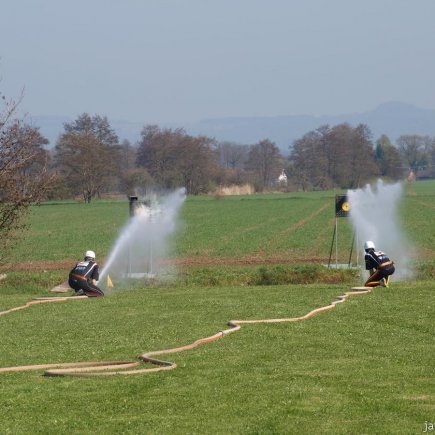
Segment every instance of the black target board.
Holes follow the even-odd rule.
[[[135,214],[135,210],[138,204],[138,197],[136,196],[130,196],[129,199],[129,211],[130,217],[133,217]]]
[[[336,195],[335,212],[336,217],[348,217],[350,212],[350,206],[347,195]]]

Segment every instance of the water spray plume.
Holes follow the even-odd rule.
[[[185,189],[179,189],[167,195],[158,197],[157,195],[149,196],[136,204],[135,212],[121,232],[110,253],[100,275],[99,284],[107,290],[113,288],[121,288],[130,278],[154,278],[167,272],[168,267],[165,261],[169,253],[169,245],[170,237],[176,232],[178,215],[185,198]]]
[[[393,277],[396,279],[404,279],[412,277],[412,270],[411,263],[412,249],[410,244],[400,227],[400,221],[398,217],[398,206],[403,194],[403,183],[386,184],[380,179],[375,185],[367,185],[364,189],[351,190],[347,193],[350,205],[350,217],[359,242],[361,246],[357,246],[357,249],[363,250],[363,243],[370,240],[374,242],[376,249],[379,249],[386,253],[396,264],[396,272]]]

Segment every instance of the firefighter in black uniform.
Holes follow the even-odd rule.
[[[84,261],[78,262],[69,274],[69,278],[68,282],[70,287],[76,291],[75,296],[85,296],[93,297],[104,296],[103,291],[97,287],[97,282],[99,278],[99,267],[95,260],[95,253],[92,251],[86,251]]]
[[[365,264],[366,270],[369,270],[370,276],[364,285],[367,287],[375,287],[380,285],[386,287],[389,285],[389,277],[395,272],[395,268],[394,264],[384,252],[380,251],[375,251],[375,244],[371,241],[366,241],[364,245],[365,253]]]

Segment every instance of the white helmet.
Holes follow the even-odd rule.
[[[95,259],[96,256],[94,251],[90,250],[89,250],[85,252],[85,258],[88,257]]]
[[[375,246],[373,241],[366,241],[364,245],[364,250],[367,251],[370,249],[375,249]]]

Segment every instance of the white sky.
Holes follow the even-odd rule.
[[[215,117],[292,115],[296,114],[331,115],[369,110],[386,101],[402,101],[435,110],[435,0],[73,0],[2,0],[0,8],[0,91],[13,99],[25,88],[25,93],[21,108],[32,116],[43,115],[76,116],[84,112],[107,116],[111,119],[145,122],[185,122]]]

